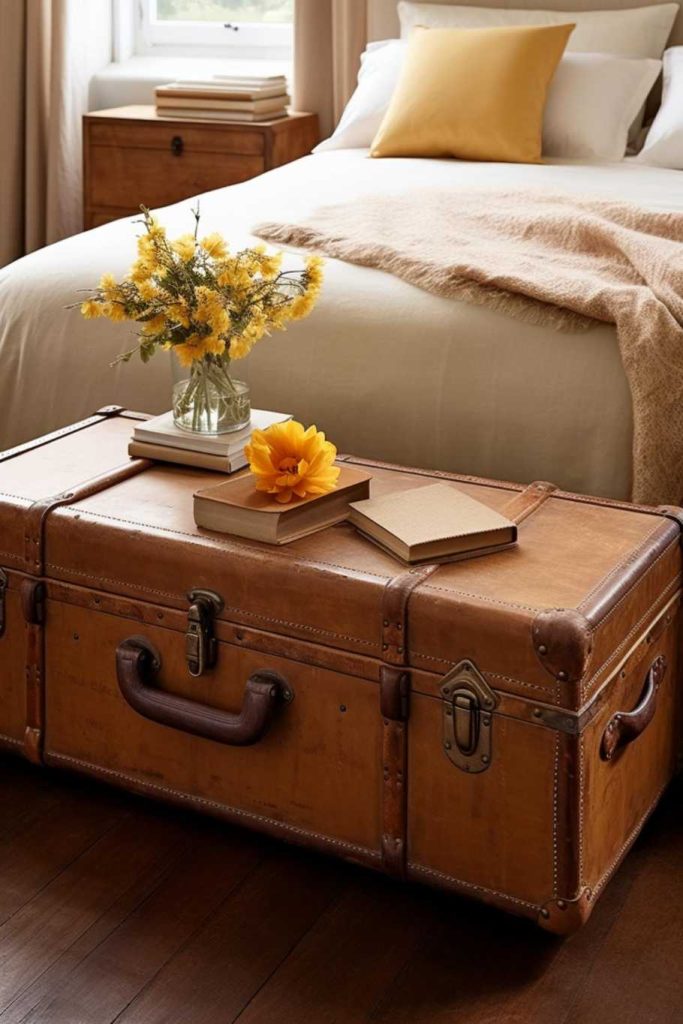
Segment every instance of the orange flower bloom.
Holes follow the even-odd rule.
[[[284,504],[298,498],[325,494],[335,489],[341,470],[333,465],[338,451],[314,425],[306,429],[295,420],[273,425],[265,431],[254,430],[251,441],[244,449],[252,473],[256,478],[256,489],[274,495],[277,501]]]

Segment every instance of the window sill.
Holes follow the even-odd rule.
[[[242,60],[221,58],[155,57],[137,56],[107,66],[93,77],[90,84],[89,110],[98,110],[127,105],[154,103],[154,87],[179,79],[208,78],[216,74],[241,74],[264,75],[285,74],[290,81],[292,69],[290,61],[272,60]]]

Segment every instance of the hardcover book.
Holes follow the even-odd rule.
[[[366,498],[369,493],[370,473],[342,465],[338,486],[328,494],[306,498],[284,505],[276,501],[273,496],[256,490],[253,477],[249,474],[241,474],[232,480],[211,487],[198,490],[194,496],[194,514],[197,525],[206,529],[235,535],[271,544],[285,544],[342,521],[348,517],[350,502]]]
[[[163,446],[186,451],[192,451],[222,457],[230,461],[239,455],[243,455],[244,447],[249,441],[253,430],[265,430],[272,425],[290,420],[291,414],[252,409],[250,424],[242,430],[224,434],[212,435],[192,432],[181,429],[174,424],[172,411],[139,423],[133,431],[132,442]]]
[[[158,444],[131,441],[128,448],[128,453],[130,457],[166,462],[214,471],[224,474],[230,474],[246,467],[247,459],[243,452],[238,452],[229,457],[201,452],[180,449]]]
[[[370,540],[408,564],[456,560],[501,550],[514,544],[517,538],[517,525],[494,510],[447,483],[439,483],[353,503],[349,515],[349,521]]]

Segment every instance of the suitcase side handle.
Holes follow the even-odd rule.
[[[667,668],[667,662],[663,656],[659,656],[652,664],[647,674],[643,690],[637,706],[630,712],[618,712],[611,717],[602,736],[600,751],[601,760],[611,761],[618,751],[632,742],[642,734],[654,717],[657,705],[657,693]]]
[[[278,709],[293,699],[292,691],[284,677],[273,671],[263,669],[254,673],[247,680],[242,709],[237,715],[166,692],[155,687],[153,683],[161,668],[161,658],[153,645],[143,637],[133,636],[123,641],[116,649],[116,665],[119,688],[126,702],[138,713],[149,720],[194,735],[232,746],[246,746],[254,744],[265,736]]]

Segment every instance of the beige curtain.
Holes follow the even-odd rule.
[[[0,123],[5,144],[0,152],[0,197],[3,215],[0,233],[0,265],[82,229],[82,168],[81,117],[88,108],[89,81],[94,73],[111,61],[112,0],[0,0],[0,84],[3,103],[0,112]]]
[[[319,113],[322,137],[327,137],[333,130],[355,86],[360,57],[367,43],[367,0],[295,0],[295,43],[294,104],[297,109]]]

